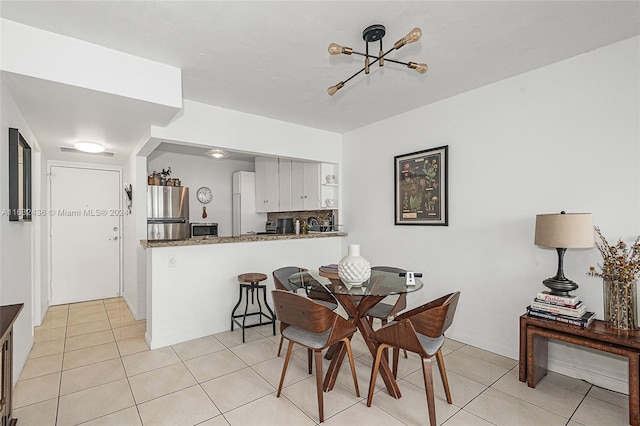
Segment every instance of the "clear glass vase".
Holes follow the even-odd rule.
[[[638,328],[637,297],[637,281],[626,282],[611,280],[603,280],[604,320],[606,325],[612,328],[624,330],[634,330]]]

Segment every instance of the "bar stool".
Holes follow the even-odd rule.
[[[246,273],[238,275],[239,287],[239,299],[232,311],[231,318],[231,330],[234,331],[234,323],[242,328],[242,341],[245,342],[245,329],[263,325],[272,324],[273,328],[273,334],[275,337],[275,316],[272,310],[267,303],[266,294],[266,284],[258,284],[267,279],[267,275],[260,273]],[[259,311],[248,313],[249,297],[249,292],[251,292],[251,304],[257,299]],[[244,313],[240,314],[236,314],[236,310],[240,305],[242,300],[243,288],[245,292],[245,302]],[[246,324],[246,318],[255,315],[259,316],[259,322],[252,324]],[[262,294],[265,307],[270,314],[263,312],[263,308],[260,299],[260,289],[262,289]],[[258,293],[257,297],[253,296],[256,289]],[[268,321],[263,321],[264,316]],[[238,321],[242,317],[242,322]]]

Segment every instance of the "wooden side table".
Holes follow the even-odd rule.
[[[12,426],[17,423],[17,419],[12,417],[12,390],[13,386],[12,373],[13,366],[12,361],[13,341],[12,343],[13,331],[13,325],[19,314],[23,308],[23,304],[10,305],[0,306],[0,345],[2,356],[1,362],[2,364],[0,383],[1,388],[0,393],[0,411],[1,425]]]
[[[527,383],[529,387],[534,388],[539,381],[547,372],[548,339],[553,339],[623,356],[628,358],[629,380],[629,423],[634,426],[640,426],[640,330],[631,331],[619,330],[606,327],[603,321],[597,319],[588,327],[584,328],[555,321],[531,316],[525,314],[520,317],[520,343],[519,380]]]

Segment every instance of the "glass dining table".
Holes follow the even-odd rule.
[[[373,307],[387,297],[420,290],[423,286],[422,281],[416,278],[414,285],[407,285],[405,278],[397,273],[381,270],[372,269],[370,278],[361,285],[353,285],[342,282],[335,269],[320,268],[320,271],[304,271],[293,274],[288,278],[289,284],[305,290],[307,294],[314,293],[330,292],[344,309],[352,323],[358,328],[371,354],[375,358],[377,343],[372,337],[374,331],[366,318],[366,313]],[[343,362],[346,351],[345,345],[341,342],[335,347],[330,349],[328,354],[331,358],[331,362],[324,380],[323,389],[328,392],[334,387],[340,367]],[[396,398],[402,397],[400,391],[388,363],[387,359],[383,356],[379,370],[390,395]]]

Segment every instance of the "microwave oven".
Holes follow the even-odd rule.
[[[218,223],[191,223],[191,238],[197,238],[218,237]]]

